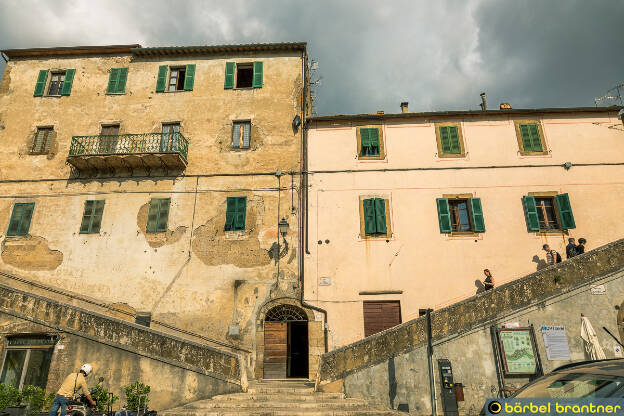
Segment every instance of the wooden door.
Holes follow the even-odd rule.
[[[287,322],[264,322],[264,353],[263,378],[268,379],[281,379],[286,378],[288,349],[287,340]]]
[[[363,306],[364,312],[364,323],[365,337],[369,336],[395,326],[401,323],[400,302],[398,301],[378,301],[380,302],[365,301]]]

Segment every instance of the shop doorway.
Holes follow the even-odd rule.
[[[294,305],[280,305],[268,311],[265,318],[264,327],[264,351],[263,378],[268,379],[303,378],[308,378],[308,324],[307,317],[304,311]]]

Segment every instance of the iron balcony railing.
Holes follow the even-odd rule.
[[[69,156],[82,156],[101,155],[124,154],[167,153],[179,153],[187,163],[188,149],[188,140],[180,133],[142,133],[140,134],[102,135],[90,136],[73,136],[70,147]]]

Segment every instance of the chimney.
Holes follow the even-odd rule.
[[[377,114],[380,115],[384,114],[384,110],[379,110],[378,109]]]
[[[408,113],[408,102],[402,102],[400,105],[403,114],[404,113]]]
[[[480,106],[483,111],[487,110],[486,95],[485,91],[484,93],[483,91],[480,95],[482,102],[480,105]]]
[[[508,103],[501,103],[500,106],[500,110],[507,109],[512,109],[512,106]]]

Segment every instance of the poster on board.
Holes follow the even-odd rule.
[[[498,336],[500,343],[501,353],[503,360],[504,368],[506,375],[530,375],[537,374],[537,367],[535,350],[530,328],[506,328],[498,330]]]
[[[547,355],[547,359],[552,361],[557,360],[571,360],[570,351],[564,326],[542,326],[541,330]]]

